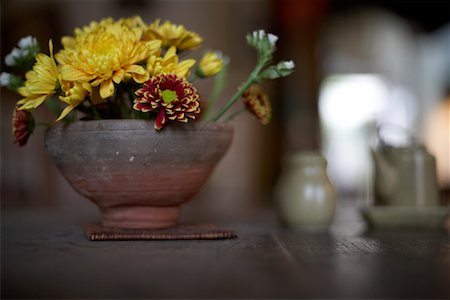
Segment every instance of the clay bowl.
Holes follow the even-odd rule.
[[[153,130],[153,122],[144,120],[100,120],[96,121],[80,121],[67,125],[59,124],[48,129],[45,136],[45,146],[53,162],[76,191],[92,201],[101,209],[103,226],[125,228],[163,228],[175,225],[180,214],[180,206],[193,198],[203,186],[214,167],[225,153],[232,141],[233,129],[229,124],[206,122],[192,122],[188,124],[171,124],[160,131]]]

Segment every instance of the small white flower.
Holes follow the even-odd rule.
[[[14,66],[16,58],[20,57],[22,55],[21,51],[17,48],[13,48],[13,49],[5,58],[5,64],[8,66]]]
[[[10,54],[8,54],[5,58],[5,64],[8,66],[13,66],[15,61],[14,57]]]
[[[266,34],[264,30],[259,30],[258,35],[259,33],[259,38],[260,40],[263,39]]]
[[[272,46],[275,45],[276,41],[278,40],[278,36],[277,36],[273,34],[269,33],[267,36],[269,40],[269,41]]]
[[[0,86],[6,86],[10,84],[11,80],[11,74],[4,72],[3,71],[0,75]]]
[[[33,46],[37,45],[37,41],[36,38],[35,38],[30,35],[30,36],[25,37],[19,40],[18,45],[21,49],[24,49]]]
[[[291,60],[287,61],[284,61],[283,63],[283,67],[286,69],[294,69],[295,65],[293,61]]]

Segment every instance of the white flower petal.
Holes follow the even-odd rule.
[[[276,41],[278,40],[278,36],[277,36],[273,34],[269,33],[267,36],[271,45],[275,45]]]
[[[287,69],[294,69],[295,65],[293,61],[291,60],[287,61],[284,62],[284,67]]]
[[[8,54],[5,58],[5,64],[8,66],[12,66],[14,65],[14,61],[15,61],[13,57],[11,56],[13,55]]]
[[[10,84],[11,80],[11,74],[4,72],[3,71],[0,75],[0,85],[2,86],[6,86]]]
[[[23,49],[28,47],[32,46],[37,43],[36,39],[34,38],[30,35],[30,36],[25,37],[21,39],[18,43],[18,46]]]
[[[266,35],[264,30],[259,30],[259,38],[260,40],[264,38],[265,34]]]
[[[14,48],[12,52],[7,55],[6,54],[5,60],[5,64],[10,67],[14,66],[14,65],[16,62],[16,57],[20,56],[17,54],[21,52],[17,52],[20,49]],[[16,50],[18,50],[17,51],[13,51]]]

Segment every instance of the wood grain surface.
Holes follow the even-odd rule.
[[[365,232],[354,234],[333,230],[329,233],[316,234],[299,232],[282,228],[271,216],[234,224],[225,224],[227,228],[234,229],[240,235],[238,239],[178,241],[112,241],[90,242],[83,233],[84,219],[77,219],[68,214],[39,212],[28,212],[2,213],[1,298],[92,299],[182,298],[187,299],[241,298],[323,298],[344,299],[359,298],[382,299],[388,298],[417,299],[449,299],[450,242],[447,233],[436,231],[401,231]]]

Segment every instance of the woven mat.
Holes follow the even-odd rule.
[[[231,230],[220,228],[212,224],[181,224],[174,227],[159,229],[128,229],[105,227],[98,223],[90,223],[85,228],[85,232],[87,236],[91,241],[112,240],[186,240],[209,239],[228,239],[237,238],[237,234]]]

